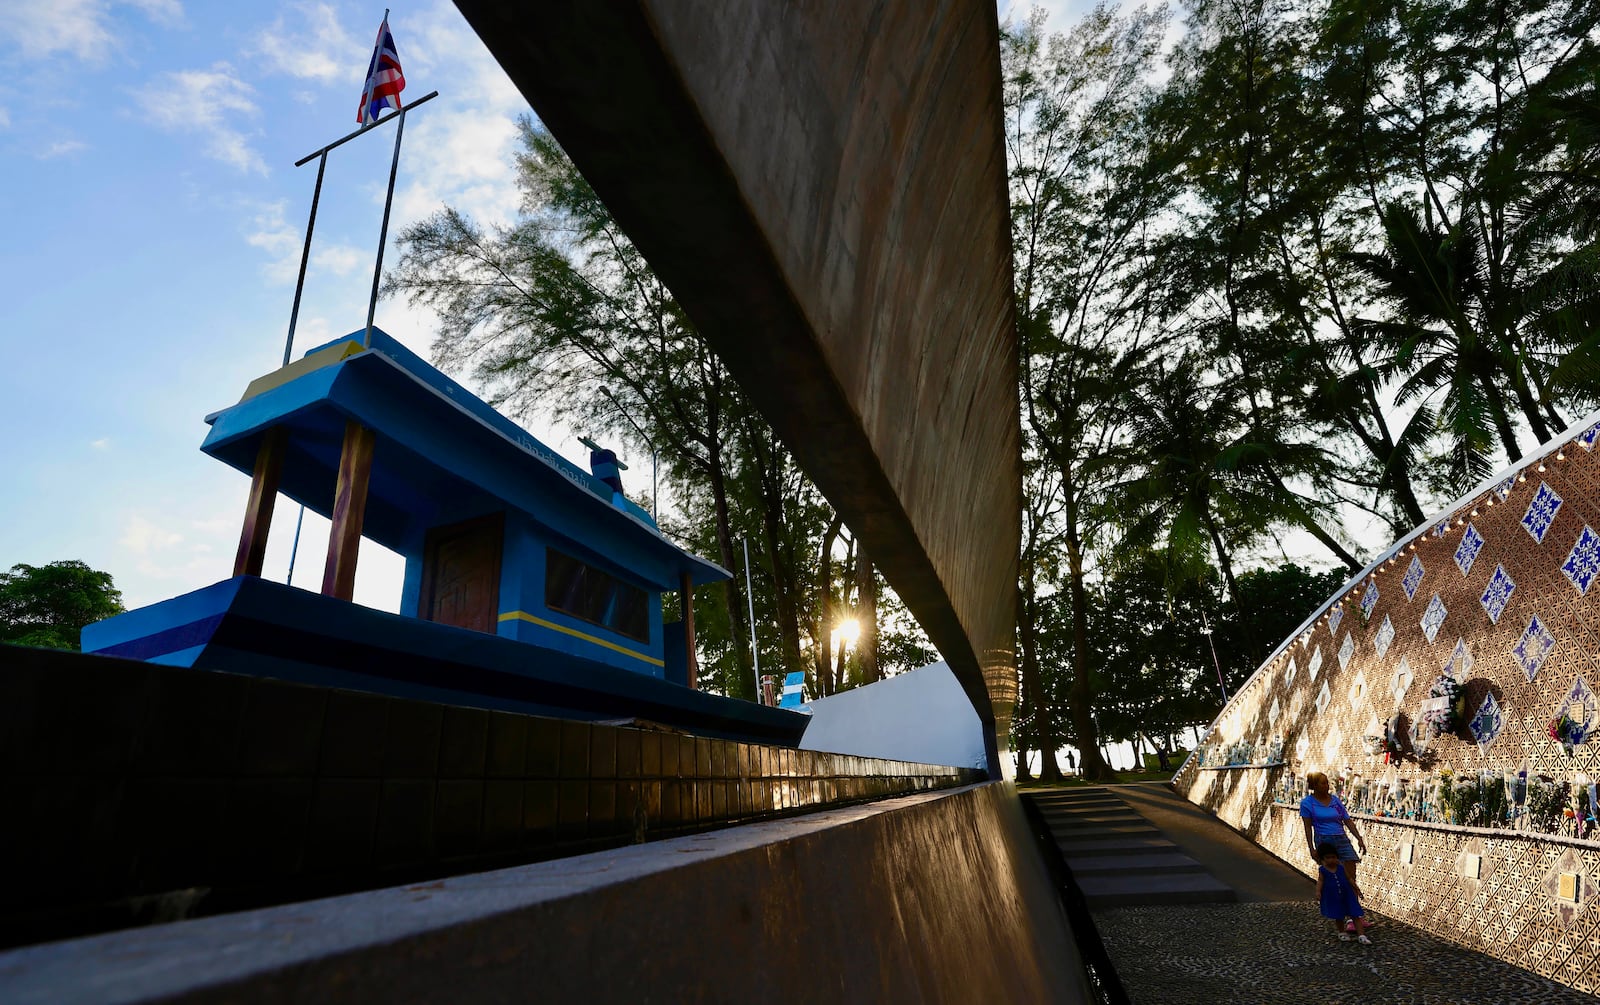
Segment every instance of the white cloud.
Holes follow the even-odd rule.
[[[372,252],[364,253],[351,245],[342,244],[318,249],[312,255],[311,264],[314,268],[341,276],[347,275],[372,258]]]
[[[271,281],[279,283],[290,282],[297,276],[302,239],[299,229],[288,223],[285,217],[286,202],[280,201],[262,205],[255,210],[251,223],[253,230],[246,234],[246,241],[250,246],[262,249],[269,258],[262,268],[263,274]]]
[[[239,78],[228,63],[220,62],[208,69],[164,73],[159,82],[135,93],[149,123],[169,132],[195,132],[205,137],[207,155],[240,169],[265,174],[267,169],[259,154],[250,146],[247,135],[234,123],[254,117],[259,112],[253,89]]]
[[[11,122],[9,111],[4,106],[0,106],[0,129],[10,128]]]
[[[141,11],[151,20],[159,24],[170,26],[181,24],[184,19],[183,7],[179,0],[122,0],[128,5]]]
[[[359,81],[365,70],[365,63],[358,54],[362,47],[344,28],[332,6],[325,3],[295,3],[290,15],[280,15],[269,28],[262,29],[251,52],[264,58],[267,69],[297,78],[327,83],[339,81]]]
[[[67,140],[55,142],[36,154],[38,159],[45,160],[78,152],[89,148],[88,144],[77,140]]]
[[[109,0],[0,0],[0,43],[18,49],[28,59],[42,59],[62,54],[98,64],[121,46],[118,35],[109,24],[112,8],[117,5]],[[135,8],[156,23],[169,26],[183,22],[183,9],[178,0],[122,0],[122,5]]]
[[[142,515],[134,514],[129,517],[119,542],[122,547],[138,556],[149,556],[166,549],[174,547],[183,541],[183,535],[177,532],[157,525]]]
[[[103,437],[90,442],[90,447],[98,451],[105,451],[110,449],[112,441],[109,437]]]

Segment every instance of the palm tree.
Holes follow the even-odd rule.
[[[1240,603],[1232,556],[1275,526],[1297,526],[1309,531],[1354,572],[1362,566],[1319,522],[1325,506],[1290,489],[1290,481],[1323,482],[1332,465],[1320,446],[1292,442],[1267,410],[1250,410],[1219,383],[1206,381],[1204,368],[1192,355],[1185,355],[1170,369],[1161,366],[1145,384],[1131,392],[1131,421],[1126,446],[1137,474],[1119,483],[1110,495],[1111,503],[1122,515],[1125,541],[1137,548],[1160,539],[1170,576],[1185,578],[1206,565],[1203,557],[1209,549],[1235,603]]]

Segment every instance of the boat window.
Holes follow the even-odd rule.
[[[559,551],[547,548],[545,603],[547,607],[609,629],[642,642],[649,641],[648,599],[645,592]]]

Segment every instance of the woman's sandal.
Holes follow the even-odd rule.
[[[1373,943],[1367,935],[1362,934],[1357,937],[1358,944],[1366,945],[1372,945]]]

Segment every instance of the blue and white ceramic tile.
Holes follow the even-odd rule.
[[[1369,580],[1360,603],[1360,607],[1365,617],[1369,619],[1380,595],[1375,580]]]
[[[1585,430],[1576,437],[1575,440],[1587,450],[1593,450],[1596,444],[1597,438],[1600,438],[1600,423],[1596,423]]]
[[[1495,492],[1499,499],[1503,501],[1507,498],[1515,484],[1515,476],[1508,476],[1499,483],[1495,488]]]
[[[1344,615],[1343,602],[1334,605],[1329,615],[1329,629],[1330,637],[1337,637],[1337,631]]]
[[[1547,483],[1541,482],[1539,489],[1531,501],[1521,523],[1531,536],[1541,544],[1563,502],[1562,498],[1551,489]]]
[[[1339,665],[1341,671],[1345,670],[1355,651],[1355,646],[1351,634],[1347,632],[1337,654]]]
[[[1386,615],[1374,637],[1373,641],[1378,658],[1383,658],[1394,638],[1395,631],[1390,618]]]
[[[1482,536],[1476,531],[1475,526],[1469,523],[1453,556],[1454,561],[1464,576],[1469,574],[1475,559],[1481,550],[1484,543]]]
[[[1269,724],[1275,724],[1276,720],[1280,714],[1281,708],[1278,698],[1275,696],[1269,709]]]
[[[1480,602],[1493,623],[1497,623],[1515,589],[1515,584],[1501,565],[1497,565],[1494,573],[1480,598]]]
[[[1486,752],[1500,734],[1503,727],[1505,717],[1503,708],[1491,692],[1486,694],[1483,702],[1469,723],[1469,729],[1482,751]]]
[[[1556,710],[1557,717],[1564,711],[1577,723],[1578,729],[1574,737],[1574,743],[1581,744],[1586,742],[1595,725],[1597,700],[1595,693],[1581,675],[1575,678],[1566,696]]]
[[[1283,675],[1283,687],[1286,689],[1293,685],[1297,670],[1295,660],[1291,657],[1287,662]]]
[[[1470,648],[1465,642],[1464,638],[1459,638],[1456,645],[1442,670],[1443,674],[1450,677],[1459,682],[1465,681],[1473,666],[1473,659]]]
[[[1555,643],[1555,638],[1535,614],[1513,650],[1513,654],[1518,664],[1523,670],[1528,681],[1533,682]]]
[[[1561,571],[1577,589],[1580,595],[1584,595],[1600,571],[1600,537],[1586,524],[1568,556],[1561,567]]]
[[[1409,602],[1413,600],[1424,576],[1425,570],[1419,555],[1413,555],[1411,562],[1402,581],[1402,586]]]
[[[1447,518],[1445,521],[1435,525],[1432,531],[1432,536],[1437,537],[1442,537],[1449,531],[1450,522]]]
[[[1319,716],[1320,716],[1331,700],[1331,694],[1327,682],[1324,681],[1315,700],[1314,705]]]
[[[1447,615],[1447,609],[1437,594],[1434,594],[1430,603],[1421,620],[1421,626],[1427,639],[1430,643],[1434,641]]]
[[[1315,649],[1307,668],[1309,680],[1314,682],[1317,677],[1323,661],[1320,644]]]

